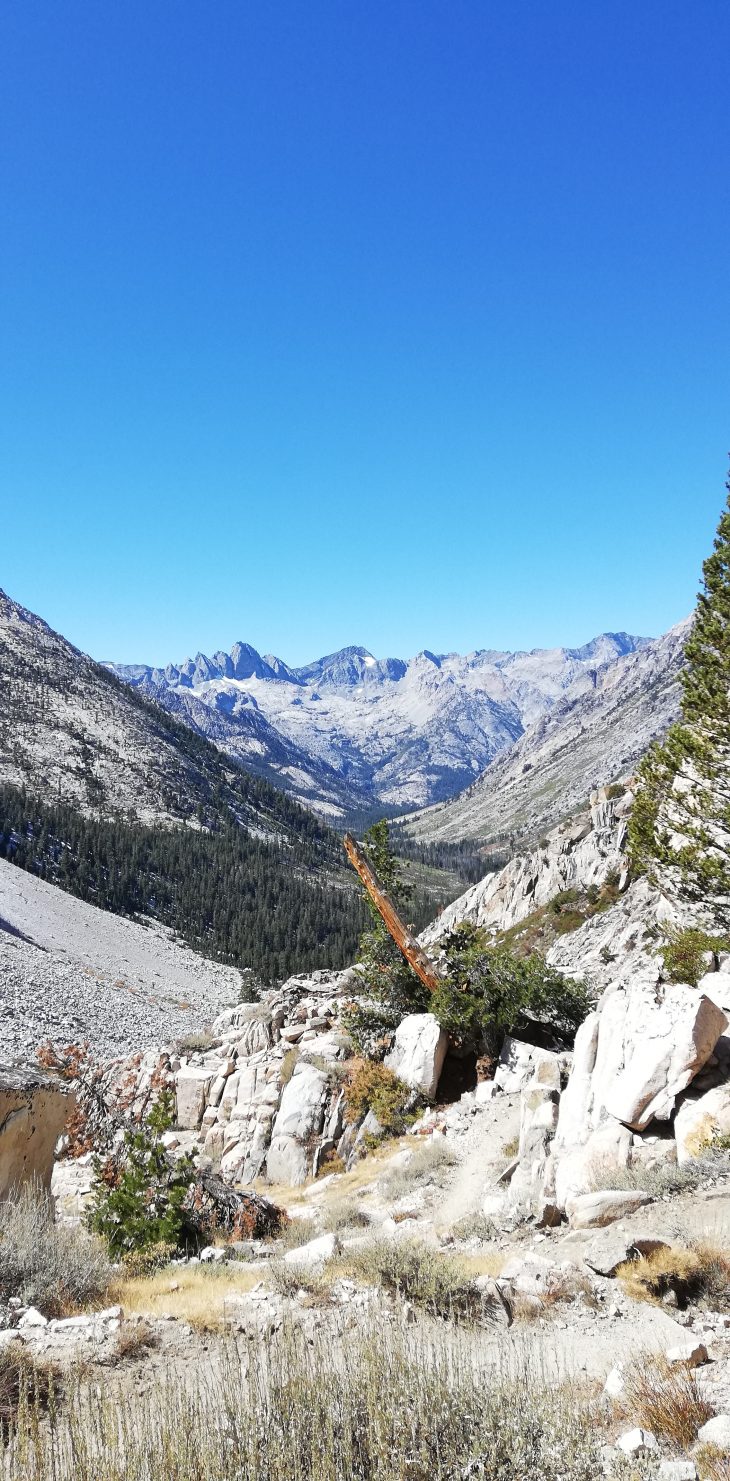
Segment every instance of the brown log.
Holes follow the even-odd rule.
[[[431,961],[412,932],[402,920],[394,904],[380,883],[364,851],[353,837],[348,832],[344,838],[344,845],[349,858],[396,944],[415,973],[428,989],[433,992],[441,985],[441,980]]]

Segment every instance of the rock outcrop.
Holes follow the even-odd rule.
[[[448,1037],[432,1013],[406,1015],[396,1030],[393,1047],[385,1059],[386,1066],[394,1071],[403,1082],[431,1099],[435,1095],[448,1047]]]
[[[45,1187],[50,1187],[56,1146],[75,1103],[75,1097],[61,1081],[31,1069],[0,1067],[0,1201],[6,1198],[23,1183],[33,1179],[37,1180]]]

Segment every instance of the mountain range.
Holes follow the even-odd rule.
[[[626,658],[653,649],[653,640],[618,632],[604,633],[580,647],[511,652],[483,649],[464,655],[421,652],[411,659],[376,658],[363,646],[350,646],[297,669],[240,641],[210,657],[202,654],[162,668],[139,664],[107,664],[124,683],[150,697],[237,760],[264,775],[333,821],[375,811],[395,813],[449,800],[471,784],[501,755],[552,713],[601,689],[608,672]]]

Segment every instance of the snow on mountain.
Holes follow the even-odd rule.
[[[248,644],[236,642],[229,653],[201,654],[161,669],[142,665],[107,665],[128,684],[140,688],[248,765],[256,754],[265,773],[312,806],[335,816],[377,805],[394,810],[424,806],[450,798],[470,784],[500,754],[564,700],[591,691],[605,671],[627,656],[641,652],[651,640],[620,633],[603,633],[582,647],[511,653],[485,649],[465,655],[422,652],[408,660],[376,657],[361,645],[350,646],[295,669],[272,655],[262,656]]]

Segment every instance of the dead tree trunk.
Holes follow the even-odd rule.
[[[410,966],[425,986],[433,993],[441,984],[441,979],[433,964],[412,932],[402,920],[391,899],[381,885],[364,851],[348,832],[344,838],[344,845],[349,858],[383,920],[390,934]]]

